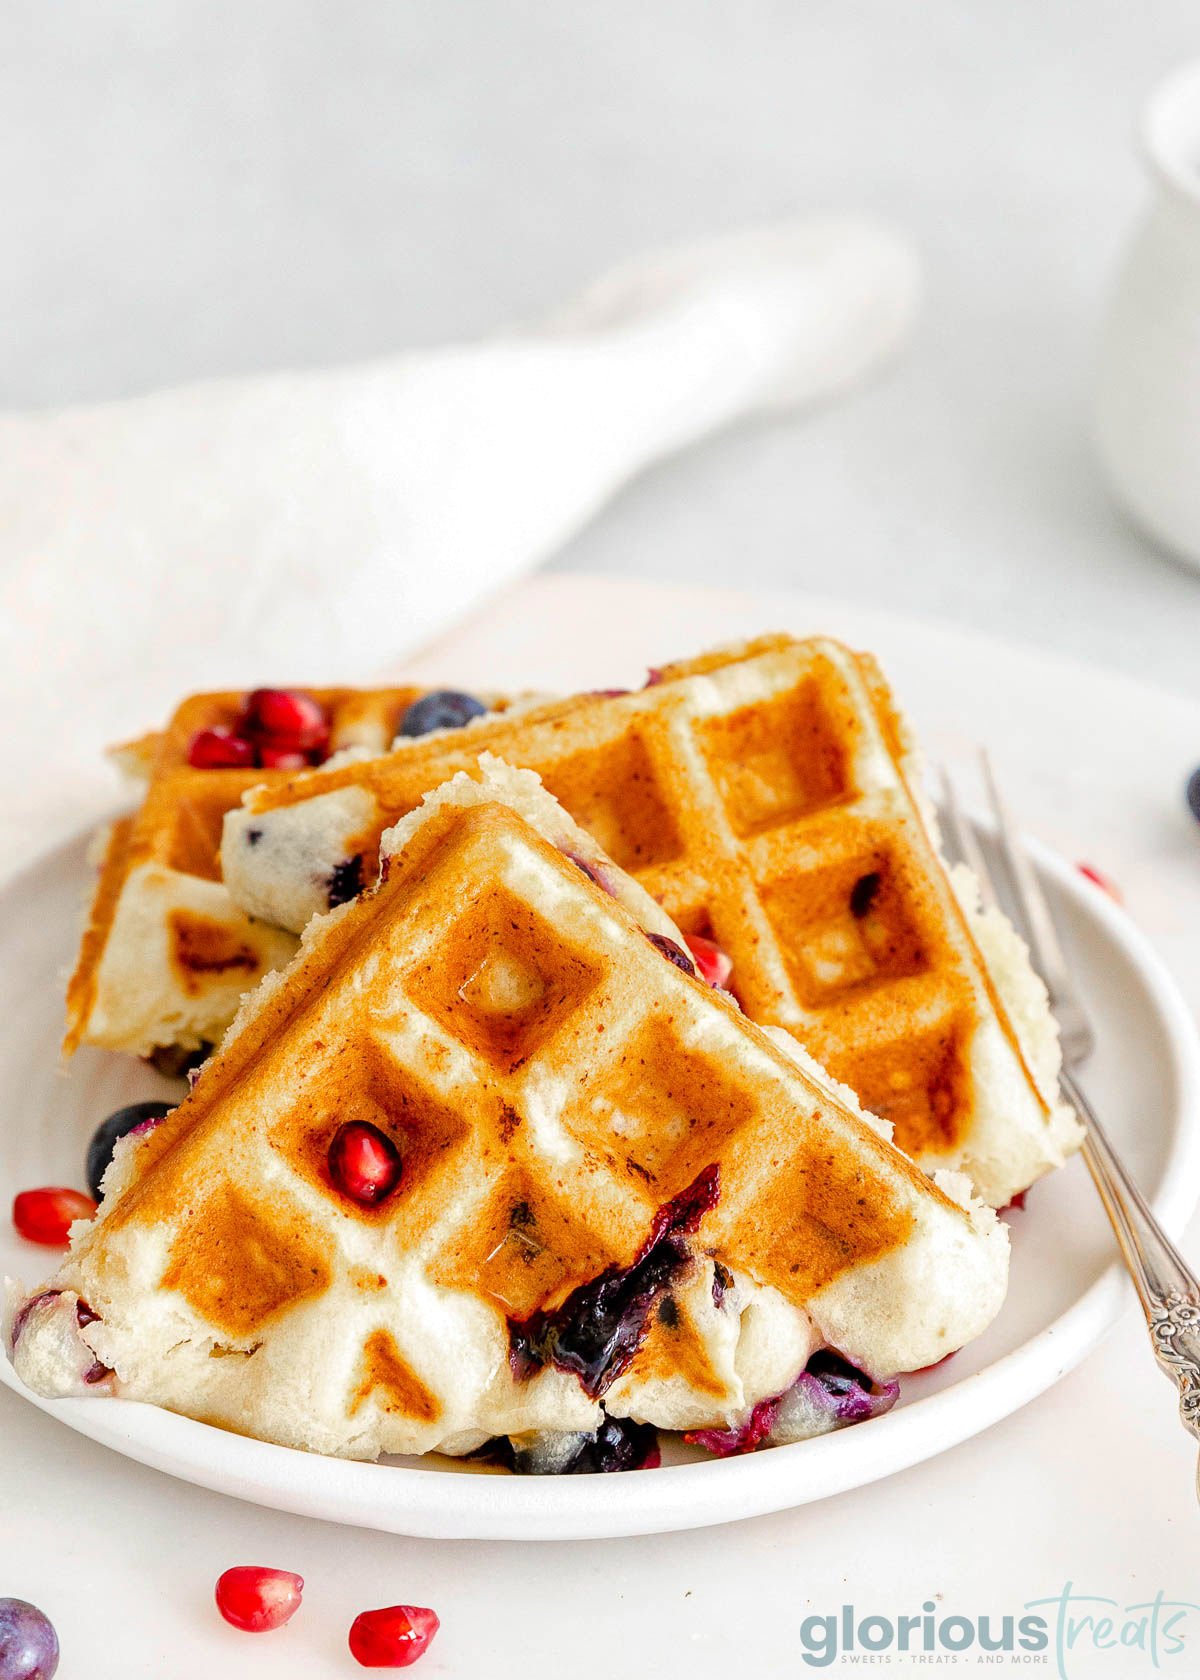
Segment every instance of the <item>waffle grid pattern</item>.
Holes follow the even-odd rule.
[[[296,778],[252,798],[253,816],[351,785],[374,795],[375,819],[346,843],[365,848],[367,871],[379,833],[483,749],[539,773],[550,790],[620,866],[631,872],[686,932],[712,936],[733,959],[735,995],[755,1021],[786,1027],[872,1110],[893,1121],[901,1146],[918,1155],[951,1159],[970,1128],[974,1100],[973,1041],[982,1015],[998,1023],[1037,1111],[1043,1105],[905,780],[903,741],[873,662],[829,642],[774,638],[741,651],[666,668],[658,684],[632,695],[587,697],[473,727],[469,741],[408,742],[379,760]]]

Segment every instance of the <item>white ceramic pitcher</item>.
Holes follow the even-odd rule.
[[[1098,446],[1117,499],[1148,535],[1200,570],[1200,60],[1174,71],[1151,95],[1142,114],[1142,144],[1155,194],[1126,252],[1104,325],[1096,400]]]

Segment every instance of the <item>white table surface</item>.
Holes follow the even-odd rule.
[[[692,1534],[547,1547],[410,1541],[269,1512],[169,1480],[80,1439],[0,1390],[0,1589],[46,1605],[65,1637],[64,1680],[89,1673],[126,1677],[333,1676],[354,1672],[341,1641],[358,1608],[405,1600],[434,1605],[445,1625],[421,1672],[534,1680],[562,1676],[715,1680],[734,1671],[789,1678],[803,1672],[795,1638],[800,1619],[854,1603],[861,1614],[911,1614],[932,1597],[944,1615],[1019,1614],[1026,1602],[1073,1590],[1132,1605],[1154,1598],[1194,1601],[1197,1513],[1192,1487],[1195,1452],[1175,1422],[1173,1393],[1150,1362],[1135,1310],[1079,1370],[1012,1418],[940,1457],[874,1486],[790,1513]],[[1200,751],[1200,704],[1005,644],[796,596],[687,591],[607,580],[549,577],[524,586],[408,667],[415,676],[498,682],[621,682],[661,656],[773,626],[831,630],[879,651],[933,751],[952,754],[977,738],[993,744],[1010,793],[1029,825],[1072,857],[1087,857],[1120,879],[1132,908],[1192,1000],[1200,1000],[1200,837],[1180,803],[1180,779]],[[286,1633],[254,1641],[223,1628],[210,1606],[211,1583],[225,1566],[253,1560],[299,1571],[310,1581],[303,1614]],[[1074,1650],[1069,1675],[1131,1680],[1154,1671],[1138,1652]],[[1186,1613],[1190,1646],[1163,1670],[1192,1677],[1200,1660],[1200,1608]],[[1200,1221],[1189,1233],[1192,1254],[1200,1253]],[[993,1672],[1023,1672],[1006,1658]]]
[[[960,622],[1117,665],[1196,694],[1200,580],[1151,552],[1111,510],[1086,443],[1087,397],[1096,328],[1114,257],[1144,196],[1131,141],[1140,98],[1171,65],[1199,50],[1194,0],[1012,0],[986,6],[927,0],[916,10],[884,0],[842,5],[635,0],[426,4],[202,0],[15,0],[0,59],[0,407],[113,396],[194,376],[342,360],[475,335],[557,303],[609,263],[660,243],[812,209],[865,207],[912,231],[924,253],[929,297],[912,353],[879,385],[817,417],[723,441],[656,471],[571,547],[563,566],[695,583],[802,588]]]

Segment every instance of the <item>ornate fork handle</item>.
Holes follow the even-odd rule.
[[[1181,1423],[1200,1439],[1200,1282],[1162,1229],[1112,1147],[1086,1097],[1069,1071],[1061,1074],[1062,1089],[1088,1127],[1082,1151],[1114,1229],[1143,1308],[1158,1364],[1177,1385]]]

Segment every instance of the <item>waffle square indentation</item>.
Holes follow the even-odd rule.
[[[421,964],[406,977],[406,990],[419,1009],[436,1019],[454,1038],[506,1074],[515,1070],[568,1021],[601,977],[601,970],[515,895],[501,886],[487,890],[468,908],[433,961]]]
[[[435,1168],[456,1158],[471,1134],[470,1120],[424,1085],[388,1053],[378,1041],[365,1039],[356,1042],[349,1038],[344,1049],[323,1068],[320,1081],[301,1096],[271,1131],[270,1144],[305,1178],[334,1198],[345,1213],[367,1223],[403,1220],[406,1237],[414,1237],[402,1209]],[[342,1123],[369,1123],[391,1140],[402,1158],[402,1175],[396,1192],[377,1207],[366,1207],[345,1197],[334,1187],[328,1168],[329,1146]]]
[[[615,1258],[614,1250],[579,1217],[547,1192],[537,1176],[516,1168],[503,1174],[481,1207],[477,1208],[431,1269],[432,1280],[442,1286],[486,1293],[508,1316],[525,1317],[537,1308],[556,1303],[577,1283],[600,1274]]]
[[[864,1107],[894,1124],[896,1143],[909,1154],[947,1151],[958,1145],[967,1126],[973,1097],[964,1024],[955,1017],[905,1033],[903,1038],[871,1048],[858,1048],[840,1064],[837,1057],[829,1058],[829,1071],[837,1078],[850,1079]]]
[[[176,1232],[160,1285],[165,1290],[178,1289],[198,1315],[225,1333],[242,1339],[259,1330],[273,1315],[326,1292],[331,1279],[326,1242],[317,1240],[305,1215],[280,1195],[254,1203],[229,1183],[220,1183],[203,1203],[188,1212]]]
[[[734,831],[743,836],[760,833],[845,800],[852,792],[845,742],[828,710],[816,680],[808,678],[789,691],[766,702],[759,700],[738,710],[708,719],[697,726],[699,740]]]
[[[929,958],[902,879],[890,854],[881,849],[777,877],[759,887],[759,897],[777,938],[795,993],[804,1008],[826,1008],[851,992],[882,982],[920,974],[929,968]]]
[[[731,1137],[755,1118],[758,1105],[749,1091],[730,1077],[716,1058],[681,1043],[676,1028],[665,1018],[651,1018],[623,1050],[615,1066],[605,1066],[606,1091],[604,1097],[590,1097],[585,1088],[562,1116],[565,1127],[590,1151],[632,1170],[652,1188],[656,1200],[664,1201],[688,1185],[706,1166],[729,1151]]]
[[[599,747],[563,758],[546,767],[543,777],[546,786],[578,823],[587,830],[617,865],[633,872],[669,862],[681,855],[684,846],[670,808],[663,794],[645,742],[633,733]]]
[[[192,876],[212,880],[221,880],[220,850],[225,813],[238,805],[244,792],[261,773],[217,771],[182,772],[178,777],[180,792],[170,811],[170,827],[166,839],[164,862],[168,867]]]

